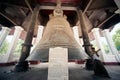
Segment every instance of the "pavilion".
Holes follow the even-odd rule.
[[[47,24],[49,21],[50,14],[52,14],[56,8],[56,3],[63,10],[63,14],[66,15],[65,17],[68,22],[73,33],[75,39],[80,46],[84,50],[87,55],[91,57],[91,41],[95,41],[96,50],[97,49],[101,49],[98,53],[100,56],[100,60],[105,63],[111,64],[118,64],[120,61],[120,55],[116,48],[114,43],[110,34],[110,32],[114,27],[114,25],[118,23],[120,20],[120,1],[118,0],[23,0],[19,1],[15,0],[1,0],[0,3],[0,47],[2,47],[2,45],[8,35],[13,35],[12,41],[10,42],[9,47],[5,55],[0,55],[0,63],[10,63],[8,64],[15,62],[16,64],[16,60],[14,57],[14,52],[18,42],[18,39],[21,39],[25,42],[22,44],[21,54],[17,60],[19,66],[16,66],[17,69],[23,70],[28,67],[28,62],[26,62],[27,58],[31,55],[33,50],[35,50],[35,49],[37,45],[43,37],[44,34],[47,26]],[[100,37],[104,37],[108,46],[110,50],[110,53],[108,54],[107,55],[105,51],[101,40]],[[77,63],[82,63],[82,61],[80,60],[75,60],[68,60],[69,62],[73,61],[73,62],[77,61]],[[35,60],[30,60],[29,62],[37,63],[42,61],[38,60],[34,61]],[[63,52],[65,51],[62,48]],[[66,49],[65,52],[66,54]],[[48,79],[51,80],[53,79]]]

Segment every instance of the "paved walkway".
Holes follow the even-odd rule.
[[[48,70],[48,64],[46,63],[42,63],[37,65],[32,65],[30,66],[31,68],[29,71],[25,72],[13,73],[15,72],[10,72],[10,70],[14,69],[14,66],[2,67],[0,67],[0,80],[47,80]],[[84,69],[84,65],[72,63],[69,63],[69,80],[120,80],[120,66],[110,66],[112,65],[108,66],[105,66],[107,69],[111,77],[111,79],[98,77],[93,75],[94,73],[93,71],[89,71]]]

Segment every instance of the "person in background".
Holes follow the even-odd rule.
[[[96,48],[92,47],[93,57],[94,61],[96,59],[97,60],[101,60],[99,58],[99,54],[97,53],[101,50],[99,48],[96,52],[95,49]]]
[[[99,48],[96,52],[95,49],[96,48],[92,47],[93,57],[93,64],[94,68],[93,66],[94,74],[94,75],[104,77],[110,78],[110,77],[107,71],[102,63],[99,58],[98,51],[100,51],[100,50]]]

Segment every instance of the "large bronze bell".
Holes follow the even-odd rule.
[[[49,53],[49,48],[58,47],[68,48],[68,58],[69,60],[78,59],[83,59],[87,58],[87,57],[86,53],[85,53],[77,42],[74,37],[73,32],[68,21],[66,20],[66,16],[63,16],[63,12],[60,8],[56,8],[54,11],[54,12],[51,16],[50,14],[50,19],[47,24],[45,28],[44,33],[42,38],[32,52],[28,58],[30,60],[35,60],[48,61]]]

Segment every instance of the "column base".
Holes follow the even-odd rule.
[[[18,62],[16,66],[15,67],[14,71],[17,72],[23,72],[28,71],[29,67],[28,61],[23,61],[25,62]]]

